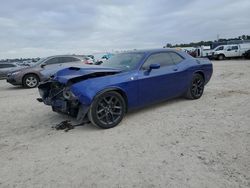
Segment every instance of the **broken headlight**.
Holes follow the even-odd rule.
[[[71,92],[69,88],[65,88],[63,92],[63,97],[68,100],[72,100],[76,99],[76,96]]]

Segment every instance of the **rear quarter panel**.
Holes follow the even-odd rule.
[[[203,72],[205,81],[205,84],[207,84],[210,80],[212,76],[213,72],[213,65],[211,61],[209,59],[205,58],[197,58],[196,61],[197,61],[196,72],[199,71]]]
[[[194,74],[199,73],[200,73],[204,76],[205,82],[205,84],[207,84],[211,78],[213,71],[213,66],[210,60],[206,58],[191,58],[181,63],[177,66],[180,66],[182,69],[187,71],[186,78],[187,87],[189,87],[189,83],[191,83],[192,79]]]

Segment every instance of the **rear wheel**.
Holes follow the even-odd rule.
[[[23,83],[24,87],[29,88],[35,88],[39,83],[39,79],[37,75],[31,74],[26,75],[23,79]]]
[[[123,118],[125,114],[126,106],[124,99],[120,94],[114,91],[108,91],[95,97],[95,98],[91,105],[88,113],[88,117],[92,124],[101,128],[108,129],[108,128],[112,128],[119,124]]]
[[[200,74],[194,74],[194,77],[193,75],[192,81],[187,91],[185,96],[187,97],[185,98],[192,99],[199,99],[202,95],[204,90],[204,86],[205,84],[203,76]]]

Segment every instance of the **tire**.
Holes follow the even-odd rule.
[[[222,54],[221,53],[218,57],[218,60],[224,60],[225,58],[226,57]]]
[[[114,91],[107,91],[107,92],[97,95],[92,103],[88,112],[88,117],[90,122],[94,125],[101,128],[106,129],[112,128],[118,125],[122,120],[125,114],[126,110],[126,104],[124,98],[118,93]]]
[[[193,77],[189,87],[185,95],[186,98],[189,99],[196,100],[194,99],[199,99],[203,94],[205,83],[203,76],[201,74],[196,73]]]
[[[29,75],[25,75],[23,79],[23,86],[27,88],[33,88],[37,87],[37,86],[39,83],[39,77],[37,75],[33,74],[27,74]]]

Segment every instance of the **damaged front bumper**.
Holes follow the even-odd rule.
[[[88,111],[88,106],[86,106],[80,103],[77,96],[75,96],[73,92],[70,89],[70,88],[65,85],[58,82],[59,81],[55,81],[51,80],[53,81],[48,81],[40,84],[38,87],[41,98],[38,99],[39,102],[42,102],[47,105],[51,106],[53,111],[70,115],[70,116],[75,117],[80,121],[84,121],[86,115]]]

